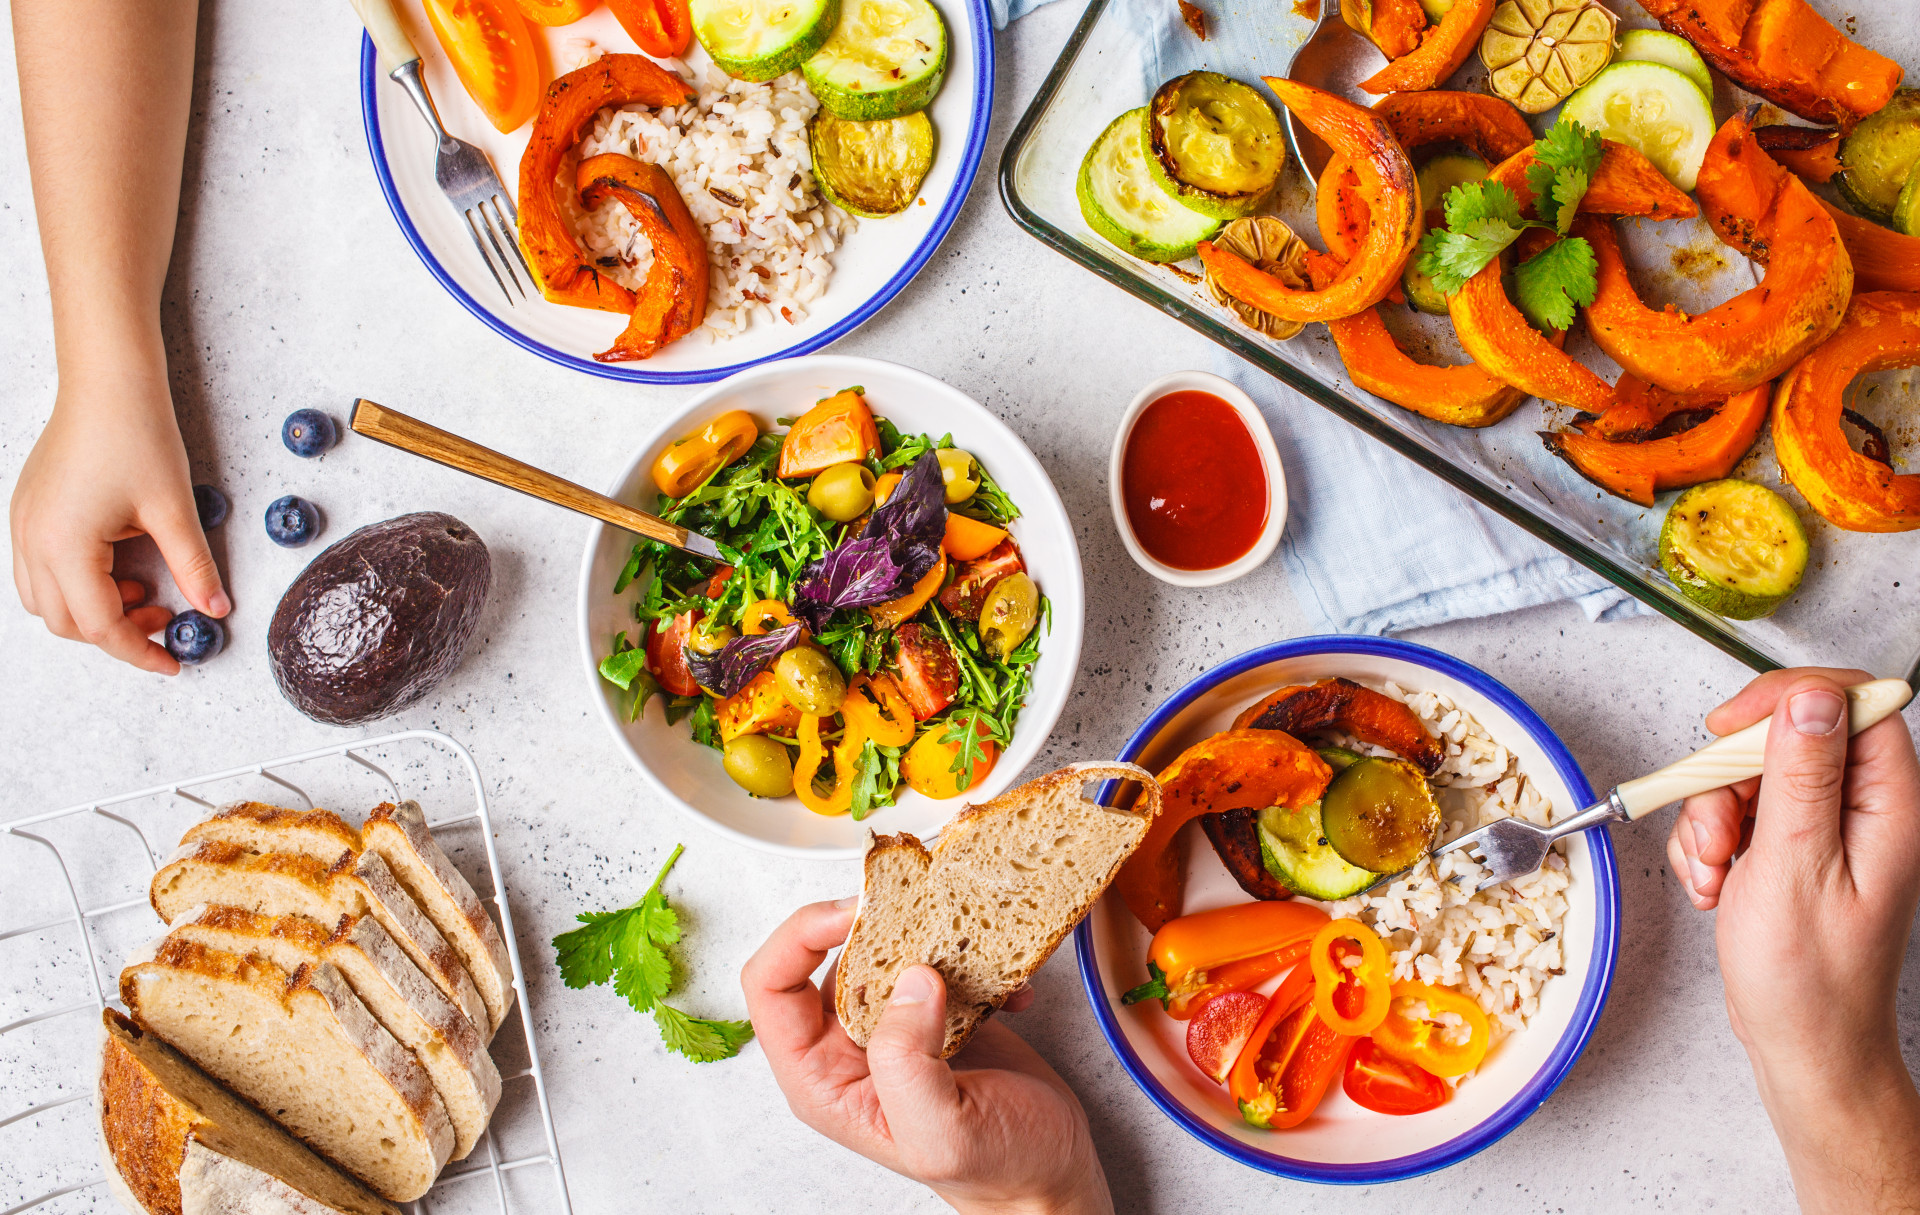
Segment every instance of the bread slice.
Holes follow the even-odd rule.
[[[243,843],[218,840],[184,844],[156,873],[150,885],[150,904],[168,924],[199,905],[233,906],[265,915],[302,915],[331,930],[344,915],[371,915],[438,989],[466,1016],[486,1042],[492,1029],[482,1000],[457,956],[375,852],[346,853],[330,864],[297,852],[258,851]]]
[[[346,853],[359,854],[362,844],[359,833],[335,813],[323,809],[299,811],[258,802],[234,802],[222,808],[211,817],[194,825],[182,835],[181,844],[217,841],[241,845],[255,852],[288,852],[309,856],[331,865]]]
[[[365,849],[378,853],[461,959],[486,1006],[492,1030],[496,1032],[512,1008],[515,997],[512,967],[503,938],[474,890],[436,842],[416,801],[378,805],[368,816],[360,832]]]
[[[104,1010],[98,1101],[108,1180],[122,1204],[146,1215],[399,1215],[398,1209],[325,1161],[159,1039],[114,1010]]]
[[[356,994],[385,1029],[417,1056],[445,1104],[456,1135],[453,1159],[465,1159],[484,1132],[501,1093],[501,1078],[475,1027],[410,961],[375,920],[366,916],[344,916],[332,932],[302,916],[267,916],[231,906],[208,906],[188,912],[174,924],[169,936],[242,956],[260,955],[289,973],[323,960],[336,965]]]
[[[453,1150],[455,1136],[444,1104],[416,1058],[375,1021],[331,962],[304,965],[290,975],[261,956],[244,957],[184,940],[168,939],[151,960],[128,966],[120,976],[121,997],[136,1025],[162,1039],[388,1199],[407,1202],[425,1193]]]
[[[876,836],[868,844],[860,906],[838,963],[835,998],[837,1015],[853,1040],[864,1048],[891,994],[897,975],[910,964],[927,964],[939,970],[947,983],[946,1058],[958,1051],[977,1028],[1043,965],[1071,929],[1091,908],[1144,837],[1160,803],[1160,788],[1147,770],[1128,763],[1080,763],[1028,782],[982,805],[965,807],[947,826],[931,853],[913,835]],[[1104,807],[1081,796],[1084,783],[1108,779],[1137,780],[1143,793],[1128,809]]]

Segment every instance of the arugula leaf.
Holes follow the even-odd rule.
[[[723,749],[723,744],[719,734],[716,710],[716,702],[711,696],[701,696],[693,707],[690,725],[692,737],[695,742],[717,749]]]
[[[666,948],[681,941],[678,915],[668,906],[662,889],[665,879],[685,847],[677,845],[640,901],[620,911],[577,915],[583,927],[554,937],[556,959],[564,984],[573,989],[613,982],[614,990],[638,1012],[652,1014],[666,1047],[696,1062],[709,1062],[731,1057],[754,1035],[751,1025],[744,1021],[696,1018],[663,1002],[672,985],[672,966]]]
[[[898,767],[901,749],[893,746],[883,746],[868,738],[863,746],[853,784],[850,812],[854,821],[861,821],[876,808],[894,804],[893,793],[899,782]]]
[[[1589,243],[1582,238],[1564,238],[1519,266],[1515,276],[1515,303],[1536,326],[1564,331],[1573,323],[1575,306],[1591,305],[1597,292],[1597,263]]]
[[[957,709],[948,717],[948,728],[938,741],[956,746],[955,756],[948,771],[957,774],[957,787],[963,790],[972,785],[975,765],[989,761],[986,746],[988,742],[1005,743],[1007,739],[997,734],[995,719],[980,707]]]
[[[1149,959],[1147,966],[1149,981],[1131,989],[1122,995],[1122,1004],[1130,1005],[1151,999],[1159,999],[1166,1008],[1170,999],[1170,991],[1165,982],[1166,975],[1157,964]]]
[[[602,677],[624,691],[630,690],[635,676],[645,670],[645,650],[635,647],[628,641],[626,633],[622,631],[614,638],[613,651],[600,663],[599,672]]]
[[[1526,177],[1534,198],[1534,208],[1543,224],[1563,233],[1569,230],[1579,202],[1584,195],[1604,155],[1604,143],[1600,135],[1574,121],[1560,121],[1534,144],[1534,160],[1527,168]]]

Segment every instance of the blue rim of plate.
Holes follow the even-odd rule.
[[[1090,920],[1083,920],[1074,933],[1082,983],[1103,1036],[1135,1084],[1163,1113],[1197,1139],[1235,1161],[1275,1176],[1321,1184],[1359,1185],[1408,1180],[1455,1164],[1480,1152],[1518,1127],[1556,1091],[1584,1049],[1605,1006],[1617,959],[1619,928],[1619,889],[1615,857],[1605,829],[1587,832],[1597,884],[1594,960],[1567,1031],[1543,1065],[1512,1099],[1468,1131],[1422,1152],[1371,1163],[1327,1163],[1302,1161],[1255,1149],[1196,1118],[1159,1081],[1120,1031],[1095,961]],[[1363,654],[1401,659],[1455,678],[1494,702],[1545,750],[1556,771],[1582,806],[1593,801],[1592,789],[1576,761],[1549,726],[1510,689],[1472,666],[1430,647],[1384,638],[1323,635],[1275,643],[1248,651],[1196,677],[1165,701],[1129,739],[1118,758],[1129,762],[1194,699],[1220,682],[1281,659],[1328,654]],[[1103,802],[1113,795],[1118,782],[1108,782],[1099,792]]]
[[[370,38],[363,34],[360,61],[360,95],[370,156],[381,191],[403,235],[436,280],[466,309],[496,333],[525,350],[557,364],[608,379],[651,384],[690,384],[716,381],[756,365],[812,353],[853,332],[886,305],[918,274],[948,233],[966,202],[983,155],[991,120],[995,62],[992,25],[985,0],[965,0],[976,57],[973,117],[953,187],[926,235],[912,251],[903,266],[855,311],[818,333],[766,356],[715,368],[673,372],[652,371],[621,364],[601,364],[588,357],[569,354],[528,337],[484,307],[459,285],[429,248],[404,209],[387,164],[374,89],[383,79],[377,69],[377,55]]]

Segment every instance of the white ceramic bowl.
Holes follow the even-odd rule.
[[[984,781],[961,799],[934,801],[901,787],[898,805],[879,809],[863,821],[812,814],[796,798],[754,799],[723,773],[719,752],[692,742],[685,722],[668,726],[661,711],[651,704],[638,723],[623,719],[624,694],[600,678],[596,669],[619,631],[633,632],[634,587],[616,596],[613,586],[636,541],[632,534],[597,524],[588,538],[579,589],[579,617],[584,672],[602,719],[639,772],[686,812],[730,837],[766,850],[819,859],[844,859],[860,856],[868,829],[933,837],[965,802],[981,802],[1010,787],[1038,753],[1064,706],[1078,665],[1084,619],[1084,591],[1079,554],[1065,508],[1041,465],[1007,425],[965,394],[919,371],[868,358],[822,355],[760,365],[706,388],[654,430],[607,492],[619,500],[644,505],[654,502],[651,465],[667,444],[724,411],[743,409],[756,417],[764,431],[846,386],[861,385],[875,413],[892,421],[902,433],[948,434],[980,460],[1024,513],[1011,526],[1030,573],[1052,605],[1052,631],[1043,636],[1028,703],[1017,721],[1011,744]]]
[[[1149,384],[1138,393],[1122,416],[1110,453],[1109,472],[1110,505],[1119,534],[1129,554],[1142,569],[1170,584],[1188,587],[1208,587],[1232,581],[1265,564],[1278,544],[1287,520],[1287,493],[1284,469],[1267,423],[1253,400],[1232,382],[1208,372],[1184,371],[1171,374]],[[1125,506],[1122,480],[1126,444],[1142,412],[1156,400],[1178,391],[1198,391],[1212,394],[1231,404],[1249,430],[1266,471],[1270,497],[1266,525],[1254,545],[1238,559],[1226,565],[1204,570],[1179,569],[1160,562],[1146,551],[1135,534]]]
[[[1144,961],[1151,936],[1111,891],[1075,932],[1084,986],[1103,1033],[1142,1092],[1183,1129],[1232,1159],[1263,1171],[1304,1181],[1370,1185],[1417,1176],[1468,1158],[1514,1129],[1547,1099],[1576,1061],[1599,1017],[1610,985],[1618,946],[1619,891],[1611,843],[1604,829],[1567,838],[1569,910],[1562,925],[1565,973],[1552,979],[1527,1030],[1508,1036],[1445,1105],[1423,1114],[1395,1117],[1369,1112],[1347,1098],[1336,1082],[1311,1118],[1295,1129],[1271,1133],[1246,1126],[1226,1093],[1192,1065],[1185,1048],[1186,1022],[1170,1019],[1154,1001],[1122,1006],[1120,994],[1145,979]],[[1120,756],[1157,771],[1185,747],[1228,726],[1236,712],[1279,686],[1337,676],[1444,692],[1519,757],[1521,766],[1561,816],[1590,804],[1593,793],[1575,761],[1546,724],[1509,690],[1473,667],[1438,651],[1396,640],[1360,637],[1310,637],[1268,645],[1223,663],[1176,692],[1131,738]],[[1191,830],[1185,909],[1188,913],[1247,900],[1197,830]]]

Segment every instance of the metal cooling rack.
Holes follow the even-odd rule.
[[[472,802],[469,810],[431,819],[436,836],[477,825],[485,850],[492,902],[510,957],[526,1056],[517,1067],[502,1061],[503,1098],[485,1137],[466,1160],[454,1163],[425,1197],[407,1206],[419,1215],[473,1211],[572,1210],[528,1010],[529,998],[480,773],[462,744],[436,731],[414,730],[346,743],[92,801],[0,825],[0,949],[28,946],[29,988],[57,989],[73,967],[62,967],[63,954],[83,956],[88,976],[80,997],[25,1010],[0,1025],[0,1047],[10,1047],[16,1034],[48,1032],[85,1015],[97,1022],[106,1006],[119,1007],[117,962],[130,947],[157,934],[146,884],[171,846],[154,847],[177,818],[179,830],[262,781],[274,786],[259,799],[317,805],[306,789],[336,788],[342,775],[385,792],[363,803],[404,799],[400,784],[387,769],[402,769],[424,807]],[[0,1142],[0,1185],[51,1187],[0,1212],[15,1215],[73,1196],[74,1210],[116,1210],[104,1187],[92,1110],[96,1086],[89,1049],[23,1046],[15,1072],[28,1075],[65,1066],[78,1082],[53,1084],[61,1095],[34,1100],[0,1118],[0,1137],[25,1131],[28,1144]],[[32,897],[36,885],[46,907],[65,905],[64,913],[9,925],[9,889]],[[552,1169],[552,1198],[531,1193],[516,1170],[545,1165]],[[510,1123],[530,1142],[516,1154],[495,1135]],[[26,841],[43,866],[13,860],[15,841]],[[529,1082],[538,1116],[537,1136],[530,1126],[523,1082]],[[0,953],[0,965],[10,979],[22,974],[13,957]],[[0,999],[17,1004],[21,994],[0,992]],[[91,1026],[81,1026],[80,1039],[92,1043]],[[9,1081],[0,1108],[14,1099]],[[436,774],[446,791],[431,792]],[[355,805],[349,794],[331,804]],[[215,796],[219,785],[239,786]],[[0,1016],[16,1012],[0,1003]]]

